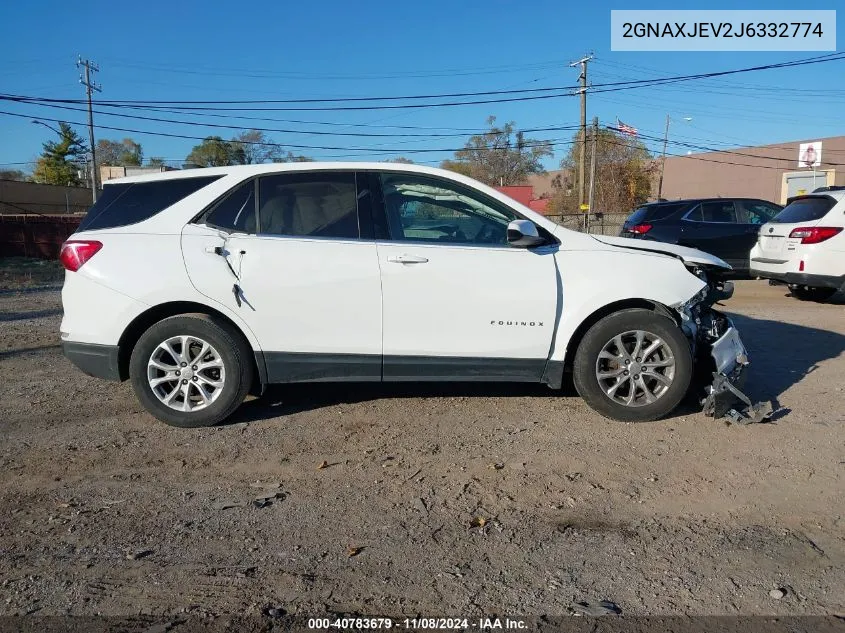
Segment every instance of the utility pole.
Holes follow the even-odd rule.
[[[95,63],[88,60],[83,60],[80,55],[77,62],[77,68],[84,67],[84,75],[80,73],[80,82],[86,89],[88,104],[88,117],[89,139],[91,155],[91,178],[92,198],[95,204],[97,200],[97,185],[95,143],[92,104],[92,95],[94,91],[101,92],[101,86],[93,82],[91,78],[91,73],[100,71],[98,67]]]
[[[598,122],[598,117],[594,117],[592,125],[591,164],[590,170],[589,193],[588,202],[589,208],[585,215],[585,230],[589,234],[589,215],[593,210],[593,206],[595,185],[595,181],[597,154]]]
[[[670,122],[670,117],[667,113],[666,119],[662,154],[661,167],[658,189],[657,200],[660,201],[662,194],[662,190],[664,175],[666,155]]]
[[[580,87],[575,94],[580,94],[580,108],[581,112],[580,131],[580,150],[579,173],[579,208],[586,204],[586,189],[585,168],[587,137],[586,136],[586,113],[587,77],[587,64],[592,58],[592,54],[583,58],[576,62],[571,62],[570,67],[580,66],[581,72],[579,77]],[[583,207],[579,210],[583,211]]]

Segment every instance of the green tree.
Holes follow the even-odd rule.
[[[612,212],[625,213],[648,200],[651,192],[651,183],[657,165],[644,144],[635,138],[605,129],[600,129],[596,138],[596,167],[593,206],[590,212]],[[553,182],[554,192],[549,203],[550,214],[577,213],[579,209],[578,192],[571,176],[578,173],[580,157],[579,134],[575,133],[569,152],[559,165],[570,177]],[[592,153],[592,139],[588,138],[585,173],[589,176]]]
[[[233,142],[227,141],[218,136],[209,136],[193,148],[184,162],[201,167],[226,166],[240,164],[244,164],[245,158],[243,154],[243,149]]]
[[[121,141],[102,139],[96,142],[96,156],[98,165],[117,166],[141,166],[143,159],[143,152],[141,144],[134,141],[130,138],[125,138]]]
[[[164,158],[160,157],[150,157],[148,160],[148,166],[153,167],[162,167],[166,166],[166,162]]]
[[[481,134],[471,136],[464,148],[456,152],[454,161],[444,161],[446,168],[468,175],[489,185],[512,185],[523,184],[529,175],[543,173],[542,159],[553,154],[550,141],[525,138],[523,133],[515,130],[515,122],[509,122],[502,126],[495,126],[496,116],[490,116],[487,120],[489,130]]]
[[[39,183],[62,185],[78,185],[82,183],[79,175],[80,167],[79,163],[83,160],[88,149],[81,137],[66,122],[59,122],[59,140],[44,142],[42,154],[37,161],[32,180]]]

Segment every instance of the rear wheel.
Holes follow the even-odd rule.
[[[798,299],[804,301],[813,301],[824,302],[831,298],[836,291],[836,289],[792,285],[790,289],[791,294]]]
[[[631,422],[655,420],[668,414],[681,402],[689,387],[694,367],[689,344],[684,334],[670,318],[642,309],[631,309],[612,314],[600,320],[588,330],[577,349],[573,370],[573,378],[577,391],[591,407],[606,417]]]
[[[202,427],[217,424],[232,414],[243,401],[252,382],[253,366],[248,347],[228,325],[204,314],[187,314],[167,318],[151,326],[140,338],[132,351],[129,372],[134,391],[142,405],[155,417],[170,425],[180,427]]]

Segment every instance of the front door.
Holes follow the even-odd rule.
[[[381,380],[381,286],[375,242],[360,240],[358,213],[359,201],[354,172],[291,172],[267,175],[243,184],[195,223],[184,227],[182,243],[185,260],[191,281],[200,292],[238,313],[253,331],[263,349],[270,382],[337,380]]]
[[[390,238],[378,242],[383,298],[384,380],[507,380],[540,381],[549,355],[557,311],[559,287],[554,258],[557,242],[549,235],[549,245],[531,249],[514,248],[507,245],[507,224],[520,216],[505,205],[473,189],[446,179],[405,173],[383,173],[380,178],[382,194],[376,213],[385,213]]]

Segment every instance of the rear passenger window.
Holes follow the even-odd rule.
[[[733,201],[712,201],[708,202],[702,202],[700,206],[700,211],[704,222],[717,223],[737,223],[737,216],[735,206]]]
[[[211,209],[205,219],[205,224],[216,227],[237,232],[250,233],[255,233],[256,229],[255,212],[255,182],[250,180],[237,188]]]
[[[326,172],[322,173],[293,173],[262,177],[259,181],[259,210],[260,232],[264,234],[291,236],[303,236],[359,239],[359,231],[355,176],[353,172]]]
[[[147,182],[120,184],[106,184],[98,200],[91,208],[80,224],[78,231],[111,228],[134,224],[148,219],[220,178],[220,176],[197,177],[160,180]]]

